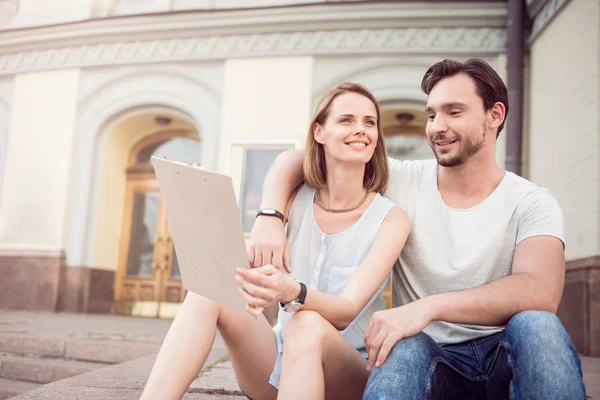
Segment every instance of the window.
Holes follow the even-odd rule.
[[[248,235],[251,231],[255,220],[256,214],[260,206],[262,199],[262,186],[267,173],[278,154],[289,148],[246,148],[244,152],[243,174],[240,201],[240,206],[243,230]]]

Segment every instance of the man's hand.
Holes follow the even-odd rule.
[[[280,270],[283,268],[289,273],[291,273],[289,254],[286,235],[285,235],[283,222],[278,218],[267,216],[259,216],[255,222],[251,234],[251,238],[247,247],[249,260],[252,267],[257,268],[269,264]]]
[[[289,276],[280,271],[272,265],[266,265],[261,267],[252,269],[237,268],[236,280],[239,286],[238,290],[246,302],[248,312],[256,317],[266,308],[277,301],[288,302],[297,298],[300,292],[300,285]]]
[[[395,344],[401,339],[415,335],[421,332],[433,319],[433,313],[432,308],[426,297],[401,307],[375,312],[372,317],[365,335],[365,343],[369,358],[367,369],[371,371],[373,366],[380,367],[384,362]]]

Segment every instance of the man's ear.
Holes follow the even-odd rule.
[[[496,102],[493,107],[489,110],[491,119],[490,124],[491,127],[498,128],[504,122],[506,115],[506,109],[504,104],[500,102]]]
[[[313,128],[313,136],[316,142],[323,144],[324,142],[324,131],[322,127],[319,123],[316,123]]]

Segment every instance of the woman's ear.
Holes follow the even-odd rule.
[[[316,142],[323,144],[324,142],[324,132],[322,127],[319,123],[315,123],[314,127],[313,128],[313,136]]]

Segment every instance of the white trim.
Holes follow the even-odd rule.
[[[301,147],[301,143],[299,140],[287,139],[250,139],[246,140],[233,140],[229,142],[226,162],[226,170],[225,174],[231,176],[231,163],[233,148],[235,147],[252,148],[256,148],[260,149],[261,147],[268,148],[277,148],[278,146],[285,147],[290,146],[294,146],[290,149],[296,149]],[[241,186],[240,189],[241,192]]]
[[[238,206],[240,214],[240,218],[242,218],[243,206],[244,208],[243,197],[244,185],[246,173],[246,160],[247,150],[293,150],[300,147],[300,141],[292,139],[249,139],[247,140],[234,140],[229,143],[227,159],[227,175],[231,176],[235,187],[235,178],[231,173],[231,164],[233,149],[238,147],[242,151],[241,170],[241,174],[236,174],[239,178],[239,187],[237,188],[238,198]],[[249,239],[249,232],[244,232],[245,237]],[[243,226],[243,219],[242,221],[242,228]]]
[[[55,247],[39,245],[19,244],[0,244],[0,256],[11,256],[18,257],[16,256],[39,257],[60,257],[64,256],[64,252],[60,249],[56,249]]]
[[[92,265],[95,226],[97,213],[102,157],[105,139],[113,127],[126,116],[158,108],[170,112],[174,111],[188,116],[199,132],[202,144],[202,163],[210,169],[217,165],[220,102],[216,95],[208,89],[201,82],[175,74],[171,71],[155,69],[149,71],[145,69],[126,74],[109,86],[103,86],[86,98],[78,106],[79,110],[76,141],[74,148],[69,193],[66,245],[67,261],[69,265]]]
[[[570,0],[547,0],[541,9],[536,15],[534,19],[533,24],[531,35],[528,39],[528,43],[531,44],[541,33],[544,29],[553,19],[559,12]],[[596,1],[598,0],[591,0]]]

